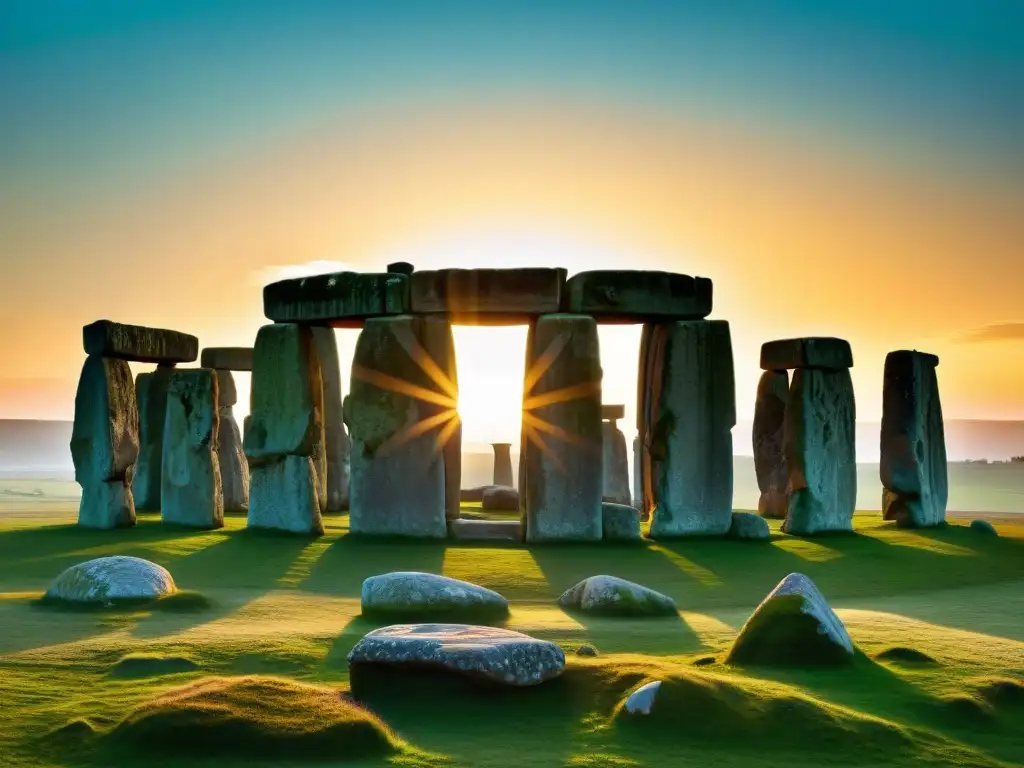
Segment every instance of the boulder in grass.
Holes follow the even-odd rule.
[[[641,541],[640,512],[631,506],[609,502],[602,502],[602,516],[603,538],[607,541]]]
[[[372,667],[415,670],[429,669],[511,687],[523,687],[536,685],[561,675],[565,665],[564,652],[559,646],[515,631],[493,627],[458,624],[407,624],[389,626],[370,632],[359,641],[348,655],[352,693],[359,699],[364,684],[368,685]]]
[[[998,536],[998,533],[994,526],[988,521],[984,519],[975,519],[970,524],[970,529],[976,532],[994,536]]]
[[[98,558],[71,566],[59,575],[44,595],[44,603],[110,604],[122,601],[141,601],[159,599],[176,593],[177,589],[171,574],[164,568],[150,561],[135,557],[118,555]]]
[[[518,511],[519,507],[519,493],[517,489],[512,487],[499,485],[494,485],[485,488],[482,493],[481,500],[483,509],[487,511]]]
[[[759,515],[746,512],[734,512],[730,529],[728,533],[728,538],[748,540],[769,540],[771,533],[770,528],[766,520]]]
[[[508,600],[496,592],[474,584],[435,574],[416,572],[393,572],[367,578],[363,583],[361,594],[361,606],[363,615],[389,615],[393,617],[472,615],[478,617],[483,615],[504,616],[509,612]]]
[[[590,577],[580,582],[562,594],[558,601],[560,606],[590,613],[621,616],[675,616],[678,612],[674,601],[669,597],[643,586],[614,576],[599,575]]]
[[[853,643],[845,627],[811,579],[802,574],[794,573],[783,579],[755,610],[742,628],[726,659],[729,664],[756,664],[809,666],[827,664],[839,664],[851,661],[855,654]]]
[[[636,714],[647,715],[651,713],[658,693],[662,685],[662,681],[653,681],[643,685],[628,696],[623,705],[626,712],[630,714]]]

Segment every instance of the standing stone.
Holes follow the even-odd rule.
[[[786,405],[789,395],[789,382],[787,370],[777,371],[765,371],[759,380],[756,399],[752,434],[755,470],[760,494],[757,511],[765,518],[785,519],[788,509],[788,498],[787,487],[789,478],[784,449],[784,429]]]
[[[325,444],[325,477],[320,481],[321,504],[325,513],[337,514],[349,506],[349,461],[350,445],[343,418],[342,404],[343,400],[339,358],[336,337],[333,328],[315,327],[312,329],[323,381],[323,396]]]
[[[939,361],[936,356],[914,351],[894,351],[887,354],[884,371],[880,474],[883,487],[883,517],[887,520],[895,520],[900,527],[924,527],[940,525],[944,522],[948,495],[948,476],[943,419],[936,370]]]
[[[218,438],[218,456],[221,478],[224,512],[229,513],[247,513],[249,504],[249,469],[242,445],[242,437],[232,409],[237,402],[237,390],[232,372],[228,370],[217,370],[219,395],[218,404],[219,423]]]
[[[511,443],[492,443],[492,447],[494,452],[493,485],[497,486],[512,487],[513,483],[512,467],[511,460]]]
[[[243,446],[250,465],[250,490],[248,526],[276,529],[299,533],[322,534],[323,526],[319,505],[319,478],[313,461],[318,460],[324,444],[323,407],[323,384],[312,331],[309,327],[287,324],[273,324],[260,328],[254,348],[251,399],[251,421],[244,437]]]
[[[794,372],[785,413],[784,443],[789,475],[789,509],[782,531],[799,536],[831,531],[851,531],[856,502],[855,403],[852,381],[848,369],[834,370],[799,368]]]
[[[436,381],[438,351],[423,345],[423,319],[407,316],[367,319],[356,345],[350,390],[344,401],[344,415],[351,439],[350,531],[361,534],[445,538],[447,534],[445,460],[440,438],[456,416],[454,395],[445,389],[451,382]]]
[[[641,513],[641,518],[644,519],[644,512],[642,476],[643,444],[641,438],[638,436],[633,439],[633,470],[632,485],[633,489],[632,498],[632,506]]]
[[[435,446],[440,446],[444,466],[446,519],[452,520],[460,518],[460,503],[462,456],[462,424],[457,409],[458,381],[455,346],[451,323],[445,316],[424,316],[417,319],[423,353],[419,355],[418,363],[426,375],[433,395],[429,400],[421,403],[425,416],[432,424],[438,421],[440,425],[436,432]]]
[[[133,379],[128,362],[91,355],[84,362],[76,394],[75,413],[70,448],[75,469],[75,480],[83,489],[78,522],[83,527],[106,529],[135,525],[136,518],[131,486],[134,469],[139,454],[138,412]]]
[[[654,489],[652,481],[652,464],[651,449],[652,427],[652,404],[656,392],[660,391],[664,350],[665,333],[657,333],[659,326],[653,323],[646,323],[642,328],[638,365],[637,412],[636,416],[637,436],[640,445],[639,458],[634,460],[638,466],[636,483],[639,489],[636,505],[641,512],[641,520],[649,521],[654,507]]]
[[[218,377],[212,369],[175,370],[170,379],[167,397],[162,470],[161,516],[163,522],[211,530],[223,527],[224,503],[218,453],[219,414],[218,409]]]
[[[651,353],[658,356],[651,366],[650,442],[649,449],[654,510],[650,534],[653,539],[697,535],[725,535],[729,530],[732,520],[733,474],[732,430],[736,422],[733,359],[729,324],[725,320],[672,322],[659,326],[652,340]]]
[[[603,501],[630,506],[631,502],[631,496],[629,486],[628,460],[625,437],[614,420],[606,420],[601,423],[602,438]]]
[[[139,456],[132,482],[132,493],[137,511],[160,511],[163,444],[163,434],[166,412],[168,386],[174,368],[162,366],[150,373],[142,373],[137,376],[135,386],[139,417]]]
[[[524,422],[529,436],[523,448],[526,458],[526,538],[528,542],[555,541],[596,541],[602,538],[601,370],[597,326],[593,318],[580,315],[555,314],[542,316],[536,321],[524,391]]]

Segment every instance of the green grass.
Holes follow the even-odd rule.
[[[277,537],[246,532],[243,518],[229,517],[223,530],[198,532],[164,527],[153,515],[141,515],[136,529],[100,532],[39,520],[0,520],[0,766],[191,766],[296,765],[313,758],[326,765],[554,766],[690,766],[947,765],[1006,766],[1024,763],[1024,521],[996,519],[997,537],[975,533],[962,519],[941,530],[903,531],[868,514],[856,518],[857,535],[799,540],[778,533],[768,543],[699,540],[620,546],[483,546],[430,542],[356,540],[348,535],[346,517],[330,517],[323,538]],[[421,570],[466,579],[498,591],[511,601],[511,614],[495,622],[563,645],[569,664],[564,677],[532,690],[501,692],[436,677],[401,679],[373,690],[359,710],[338,696],[350,686],[345,656],[362,635],[380,624],[358,615],[362,579],[392,570]],[[732,666],[723,662],[740,626],[780,579],[794,570],[811,576],[843,620],[860,652],[854,662],[839,668]],[[49,610],[35,604],[54,577],[69,565],[109,553],[142,556],[168,568],[186,595],[187,611],[151,605],[84,613]],[[679,616],[638,620],[566,613],[554,601],[578,580],[603,572],[634,581],[673,597]],[[668,705],[646,720],[623,715],[619,704],[635,687],[658,678]],[[187,752],[182,723],[228,753]],[[353,736],[348,721],[368,716],[374,735]],[[601,655],[590,659],[574,654],[582,644],[593,644]]]

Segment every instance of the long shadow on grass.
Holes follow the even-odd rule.
[[[419,540],[395,537],[375,537],[346,534],[337,539],[312,565],[307,577],[298,584],[304,590],[345,597],[360,597],[363,580],[370,576],[396,571],[417,571],[438,574],[442,573],[447,542],[443,540]]]

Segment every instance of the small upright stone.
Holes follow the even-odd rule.
[[[755,470],[760,493],[758,511],[763,517],[785,519],[788,509],[788,497],[787,488],[789,480],[784,448],[784,430],[786,405],[789,395],[789,381],[787,371],[764,371],[758,384],[752,432]]]
[[[163,455],[161,508],[163,522],[204,529],[222,528],[224,505],[218,452],[219,415],[218,408],[218,381],[215,372],[209,369],[177,370],[171,377],[168,388]]]
[[[928,527],[944,524],[948,492],[948,476],[943,419],[936,373],[938,358],[930,354],[903,350],[889,353],[886,358],[884,372],[880,473],[883,489],[883,517],[887,520],[895,520],[900,527]]]
[[[217,370],[219,393],[219,406],[218,455],[224,503],[224,512],[229,513],[244,513],[248,512],[249,496],[249,469],[242,445],[242,437],[232,407],[237,401],[237,392],[233,376],[229,370]]]
[[[511,443],[492,443],[492,447],[494,452],[493,485],[500,486],[510,487],[514,485],[513,480],[511,457]]]
[[[617,425],[614,416],[621,418],[621,407],[617,410],[610,410],[605,406],[603,407],[602,436],[603,501],[628,505],[632,502],[629,485],[628,460],[625,437]]]
[[[771,535],[769,525],[763,517],[746,512],[734,512],[730,529],[728,534],[729,538],[748,540],[769,540]]]
[[[603,539],[607,541],[641,541],[641,522],[639,512],[631,506],[608,502],[603,502],[602,507]]]
[[[336,337],[333,329],[315,326],[312,330],[319,361],[323,383],[323,411],[325,442],[325,482],[321,480],[320,489],[325,495],[321,502],[326,504],[325,513],[336,514],[347,508],[349,503],[349,476],[350,444],[344,423],[342,386]]]
[[[174,368],[160,367],[150,373],[140,373],[136,378],[135,385],[139,416],[139,458],[135,470],[131,488],[137,511],[159,511],[161,502],[163,439],[168,387]]]

